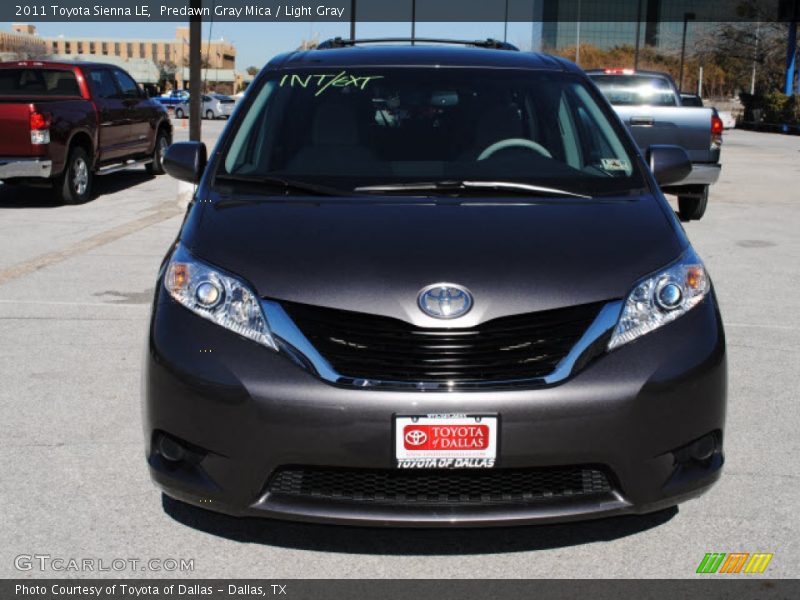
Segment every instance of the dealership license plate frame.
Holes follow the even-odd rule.
[[[452,413],[433,414],[395,414],[392,420],[392,451],[396,468],[409,469],[417,468],[446,469],[493,468],[497,466],[499,455],[500,414]],[[485,425],[488,430],[488,441],[486,450],[425,450],[418,452],[406,449],[404,442],[404,432],[407,425],[420,425],[424,426],[437,425]]]

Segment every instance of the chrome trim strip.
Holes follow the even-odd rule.
[[[603,306],[595,319],[568,354],[561,360],[552,373],[544,378],[545,383],[550,384],[561,381],[570,376],[575,365],[592,344],[615,327],[619,319],[623,305],[623,301],[612,301]]]
[[[329,382],[336,383],[341,377],[322,356],[299,329],[279,303],[269,300],[262,300],[262,304],[271,333],[290,345],[308,360],[315,370],[317,375]]]
[[[623,305],[621,300],[611,301],[603,306],[594,320],[568,354],[561,360],[552,373],[542,378],[481,381],[461,383],[457,385],[439,382],[419,382],[372,380],[356,378],[339,374],[316,349],[297,326],[279,303],[271,300],[262,300],[262,305],[272,334],[290,346],[306,359],[321,379],[329,383],[367,389],[391,389],[401,391],[459,391],[492,388],[551,385],[563,381],[573,374],[574,367],[594,343],[613,329],[618,321]]]
[[[35,158],[6,158],[0,160],[0,180],[15,178],[49,178],[52,170],[52,161]]]

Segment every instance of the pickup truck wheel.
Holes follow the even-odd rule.
[[[169,145],[169,140],[166,134],[163,130],[160,130],[157,135],[155,143],[155,146],[152,158],[152,162],[145,166],[147,173],[151,175],[160,175],[165,173],[163,165],[163,160],[167,149]]]
[[[708,187],[706,185],[701,196],[678,196],[678,204],[679,210],[678,212],[680,220],[684,222],[701,219],[706,211],[708,199]]]
[[[88,201],[91,194],[93,175],[88,156],[85,150],[80,147],[74,147],[69,152],[68,159],[63,172],[54,182],[54,191],[64,204],[79,204]]]

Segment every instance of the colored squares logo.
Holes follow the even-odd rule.
[[[765,571],[773,556],[773,553],[706,553],[697,568],[696,572],[702,574],[737,574],[741,573],[750,574],[759,574]]]

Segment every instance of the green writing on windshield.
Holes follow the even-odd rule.
[[[299,74],[287,74],[283,75],[278,86],[300,87],[306,89],[316,90],[314,95],[318,96],[327,90],[333,87],[337,88],[352,87],[362,90],[364,90],[371,81],[384,78],[384,76],[376,75],[356,75],[350,74],[345,71],[335,74],[330,73],[301,75]]]

